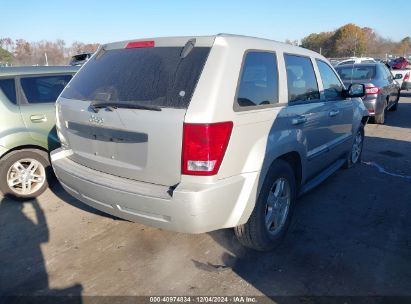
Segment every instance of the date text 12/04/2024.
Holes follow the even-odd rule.
[[[259,302],[256,297],[242,296],[196,296],[190,297],[192,296],[154,296],[149,298],[149,303],[207,303],[255,303]]]

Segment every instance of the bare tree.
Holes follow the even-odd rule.
[[[81,42],[76,41],[74,42],[73,42],[70,48],[70,54],[73,55],[84,53],[92,53],[96,51],[99,45],[100,44],[95,43],[89,44],[85,44]]]
[[[14,54],[16,62],[21,65],[28,65],[32,64],[32,57],[31,59],[32,54],[32,50],[30,44],[26,40],[22,39],[17,39],[15,43]]]
[[[12,39],[8,37],[4,38],[0,38],[0,48],[2,48],[10,52],[11,52],[14,45],[14,43]]]

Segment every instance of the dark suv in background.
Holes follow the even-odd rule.
[[[374,118],[375,123],[384,124],[385,118],[386,110],[393,111],[397,110],[400,93],[400,85],[395,80],[391,72],[384,64],[378,63],[372,64],[360,64],[337,66],[336,70],[347,88],[351,83],[363,83],[366,87],[366,94],[363,98],[364,104],[368,110],[370,116]]]

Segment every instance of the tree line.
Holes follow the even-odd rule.
[[[371,28],[367,27],[362,28],[354,24],[350,23],[343,26],[334,31],[327,32],[313,33],[305,37],[301,41],[301,46],[308,49],[321,53],[326,57],[330,58],[358,56],[367,56],[379,58],[384,58],[388,55],[403,56],[411,54],[411,37],[405,37],[400,41],[395,41],[381,36]],[[286,42],[294,44],[291,40]]]
[[[67,65],[72,55],[88,52],[95,52],[100,44],[94,43],[86,44],[81,42],[75,41],[71,45],[67,46],[65,41],[60,39],[53,41],[48,41],[44,40],[35,42],[29,42],[23,39],[11,40],[13,39],[7,37],[5,38],[0,38],[0,64],[19,65]]]
[[[354,24],[350,23],[343,26],[333,31],[316,33],[312,33],[301,40],[300,46],[320,53],[326,57],[331,58],[357,56],[367,56],[379,58],[385,58],[385,56],[390,54],[398,56],[411,55],[411,37],[405,37],[400,41],[395,41],[381,36],[371,28],[367,27],[362,28]],[[0,38],[0,64],[25,65],[66,65],[69,61],[70,57],[76,54],[87,52],[94,52],[98,48],[99,44],[95,43],[86,44],[81,42],[75,41],[68,47],[65,41],[60,39],[53,42],[44,40],[35,42],[29,42],[23,39],[13,40],[7,37],[5,38]],[[287,43],[298,45],[298,41],[294,41],[286,40]]]

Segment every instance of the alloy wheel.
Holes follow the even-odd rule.
[[[357,163],[361,154],[363,137],[361,131],[358,131],[356,135],[353,143],[351,156],[351,160],[353,164]]]
[[[43,165],[37,160],[30,158],[26,158],[17,161],[10,167],[7,173],[7,183],[10,189],[15,193],[21,195],[30,195],[34,193],[40,189],[44,184],[46,180],[46,171]]]
[[[270,192],[268,196],[266,205],[265,214],[265,224],[268,232],[272,235],[276,235],[283,227],[286,221],[288,213],[290,208],[291,196],[291,192],[289,183],[287,179],[281,177],[274,182]]]

